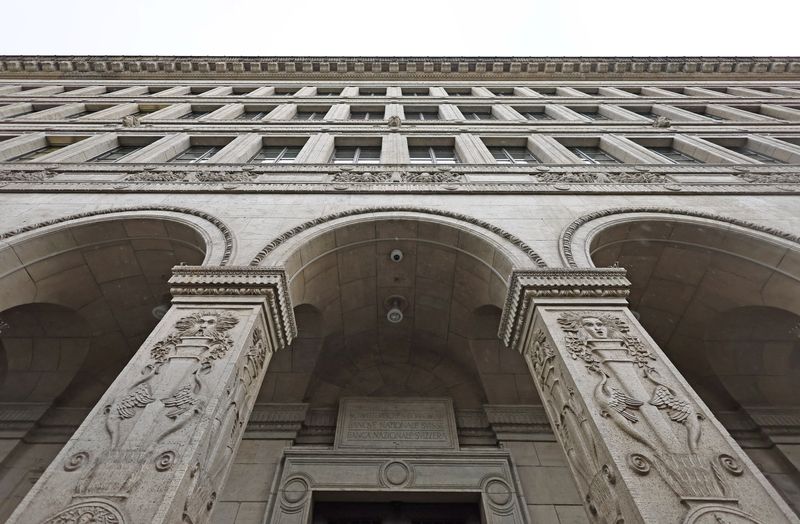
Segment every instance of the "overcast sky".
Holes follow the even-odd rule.
[[[0,54],[321,55],[413,56],[436,55],[596,56],[601,55],[671,56],[692,55],[800,55],[800,0],[724,0],[575,0],[567,2],[532,0],[452,0],[448,1],[422,0],[357,1],[353,0],[190,0],[4,0]]]

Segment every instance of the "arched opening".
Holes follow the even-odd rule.
[[[800,340],[797,328],[800,317],[800,249],[770,235],[706,221],[684,218],[641,216],[617,218],[597,228],[589,244],[591,259],[597,267],[617,265],[626,268],[632,284],[630,306],[643,325],[766,476],[796,511],[800,508],[800,476],[795,458],[800,447],[800,427],[791,421],[800,414],[795,386],[800,375]],[[782,426],[779,436],[774,426]]]
[[[7,518],[38,476],[48,465],[168,309],[171,298],[167,281],[175,264],[202,264],[206,254],[206,237],[192,225],[178,219],[149,216],[108,217],[64,223],[10,239],[0,253],[0,345],[3,363],[0,378],[0,409],[7,424],[0,434],[0,520]]]
[[[374,220],[356,220],[311,236],[284,256],[299,330],[298,339],[288,351],[275,356],[262,389],[260,402],[306,402],[313,408],[334,408],[342,397],[359,396],[384,397],[451,397],[457,409],[479,409],[486,403],[539,403],[533,385],[520,356],[502,347],[497,337],[500,314],[514,262],[496,242],[475,232],[438,221],[426,221],[418,217],[388,218]],[[395,307],[403,318],[395,323],[388,316]]]

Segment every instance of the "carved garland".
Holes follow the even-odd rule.
[[[713,220],[730,224],[768,234],[796,243],[800,245],[800,237],[775,228],[771,228],[750,222],[717,214],[691,210],[656,207],[626,207],[622,208],[612,208],[598,211],[581,216],[566,227],[560,236],[559,247],[562,260],[571,268],[579,267],[575,260],[572,245],[573,238],[578,229],[585,224],[591,221],[608,216],[618,214],[641,213],[656,213],[670,215],[686,216]]]
[[[543,259],[528,245],[516,236],[498,227],[486,222],[464,214],[430,208],[407,206],[391,206],[387,207],[368,207],[351,209],[319,217],[303,223],[287,231],[275,238],[260,251],[248,265],[257,266],[273,251],[279,246],[300,233],[312,227],[341,218],[364,214],[387,212],[411,212],[441,216],[467,222],[487,230],[501,237],[520,249],[540,268],[546,268],[547,266]]]
[[[165,211],[191,215],[204,219],[213,224],[222,233],[225,245],[222,259],[219,265],[224,266],[229,262],[232,255],[234,242],[230,228],[218,218],[208,213],[198,211],[188,208],[173,206],[130,206],[125,207],[80,213],[70,215],[49,220],[25,226],[0,234],[0,240],[5,240],[14,236],[40,228],[78,219],[118,213],[142,211]]]

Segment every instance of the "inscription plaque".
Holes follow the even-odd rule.
[[[451,399],[443,398],[418,399],[400,398],[342,398],[340,402],[335,440],[335,449],[415,449],[458,450],[458,443],[454,413]]]

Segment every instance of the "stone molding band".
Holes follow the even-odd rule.
[[[718,221],[774,236],[800,245],[800,236],[795,235],[775,228],[766,227],[758,224],[717,214],[685,209],[654,207],[621,207],[596,211],[579,217],[567,226],[560,235],[559,244],[560,256],[569,268],[578,268],[572,247],[572,241],[577,230],[588,222],[611,215],[637,213],[649,213],[700,218]]]
[[[543,259],[528,245],[519,238],[503,229],[486,222],[467,215],[438,209],[410,206],[377,206],[351,209],[319,217],[303,223],[281,234],[266,245],[250,262],[250,266],[258,266],[273,251],[288,240],[302,232],[315,226],[341,218],[385,212],[408,212],[426,214],[459,220],[482,228],[501,237],[523,251],[537,267],[546,268],[547,266]]]
[[[180,265],[173,267],[173,275],[169,278],[170,292],[174,297],[221,296],[263,296],[267,299],[269,312],[275,325],[276,339],[273,347],[287,347],[297,334],[297,327],[290,299],[285,271],[281,268],[242,266],[198,266]]]
[[[523,326],[532,298],[539,297],[564,298],[626,298],[629,294],[630,282],[627,278],[625,268],[597,268],[589,269],[567,268],[548,268],[538,270],[514,271],[511,281],[501,317],[498,336],[506,346],[519,350],[518,345],[523,330]]]
[[[0,234],[0,240],[6,240],[14,236],[52,225],[79,219],[121,213],[143,211],[165,211],[195,216],[204,219],[217,227],[224,239],[224,251],[220,265],[224,266],[230,262],[234,244],[233,235],[229,227],[221,220],[211,214],[184,207],[174,206],[133,206],[79,213],[53,219],[25,226]]]
[[[488,74],[511,78],[531,78],[550,77],[583,79],[587,77],[614,77],[618,75],[650,77],[686,77],[719,78],[728,75],[739,77],[749,74],[762,79],[767,76],[793,78],[800,76],[800,57],[581,57],[361,57],[250,57],[124,56],[0,56],[0,77],[13,77],[23,74],[27,77],[74,77],[107,78],[116,76],[150,78],[183,76],[192,78],[217,77],[253,78],[298,77],[364,78],[365,73],[376,79],[388,78],[477,77]]]

